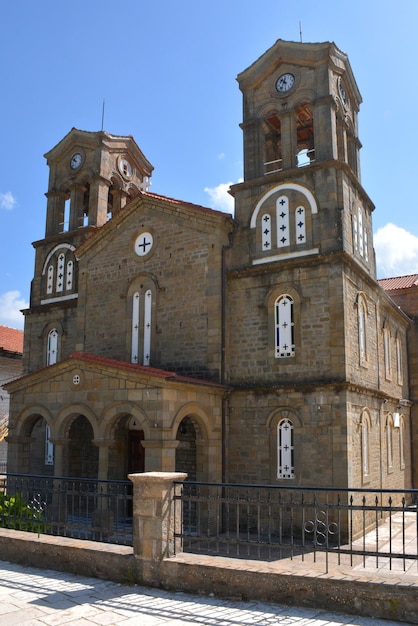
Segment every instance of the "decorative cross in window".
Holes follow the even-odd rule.
[[[150,246],[151,246],[152,242],[147,240],[148,239],[144,236],[142,240],[142,242],[138,242],[137,245],[137,249],[143,254],[141,255],[145,255],[147,251],[147,247]]]

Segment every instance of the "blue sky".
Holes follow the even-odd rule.
[[[2,86],[0,100],[1,148],[0,165],[0,324],[23,329],[23,318],[18,310],[27,306],[34,265],[34,250],[31,243],[44,237],[48,169],[43,155],[74,127],[90,131],[101,130],[103,103],[105,99],[104,129],[113,134],[132,135],[155,168],[151,191],[221,210],[230,210],[226,189],[242,177],[241,95],[235,78],[279,39],[300,41],[300,23],[304,42],[334,41],[349,57],[363,100],[359,116],[362,183],[376,207],[373,218],[379,278],[418,272],[418,213],[412,184],[417,172],[417,129],[412,118],[418,98],[416,25],[418,21],[417,0],[352,0],[348,3],[325,0],[262,0],[175,0],[125,0],[121,3],[107,0],[2,0],[0,7],[0,56]]]

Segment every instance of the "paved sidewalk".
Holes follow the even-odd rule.
[[[16,624],[27,626],[63,625],[86,626],[110,626],[119,624],[123,626],[175,626],[197,624],[201,626],[242,626],[246,625],[271,626],[335,626],[349,624],[357,626],[403,626],[398,622],[330,613],[320,610],[296,608],[259,602],[247,602],[221,599],[160,590],[137,586],[130,586],[48,570],[42,570],[0,561],[0,626],[12,626]]]

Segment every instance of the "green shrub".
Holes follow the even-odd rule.
[[[46,527],[43,521],[43,510],[39,510],[32,507],[24,501],[19,493],[11,495],[6,492],[0,492],[0,527],[12,529],[28,531],[40,533],[45,531]]]

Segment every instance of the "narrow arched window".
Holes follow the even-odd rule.
[[[364,257],[364,242],[363,221],[363,215],[361,207],[358,207],[358,244],[359,252],[360,256]]]
[[[53,465],[54,463],[54,446],[52,442],[50,441],[50,437],[51,433],[49,425],[47,423],[45,430],[45,465]]]
[[[276,213],[277,235],[277,247],[280,248],[285,247],[290,245],[289,218],[289,199],[285,196],[280,196],[277,201],[276,206]]]
[[[403,382],[403,371],[402,348],[402,343],[400,338],[399,335],[396,338],[396,352],[397,374],[397,381],[400,386]]]
[[[152,318],[152,289],[147,289],[142,297],[139,292],[135,292],[132,297],[132,310],[131,333],[131,362],[148,366],[151,362]]]
[[[131,351],[131,362],[135,363],[139,363],[139,327],[140,321],[139,317],[140,313],[140,297],[139,292],[134,292],[132,299],[132,312]]]
[[[261,219],[262,229],[261,227],[262,235],[262,251],[271,250],[271,216],[268,214],[264,214]]]
[[[315,158],[314,132],[313,115],[313,109],[309,103],[305,103],[298,108],[296,116],[297,140],[297,146],[296,165],[299,167],[303,167],[310,164]]]
[[[278,464],[277,475],[279,479],[294,479],[294,430],[293,423],[287,418],[279,421],[277,428],[277,438],[278,442],[277,451]]]
[[[276,358],[294,357],[295,353],[294,328],[294,303],[292,298],[289,295],[285,294],[279,297],[275,303],[275,354]]]
[[[367,417],[363,415],[361,423],[361,445],[362,451],[362,467],[363,479],[368,477],[370,472],[369,460],[370,450],[370,426],[369,421]]]
[[[151,357],[150,353],[151,351],[151,323],[152,301],[152,293],[150,289],[145,292],[144,311],[144,334],[143,357],[143,365],[150,365],[150,361]]]
[[[403,415],[400,416],[399,429],[399,435],[400,457],[400,467],[402,470],[405,469],[405,424]]]
[[[295,212],[295,222],[296,244],[298,245],[306,243],[306,228],[305,209],[303,206],[299,206]]]
[[[57,362],[58,354],[58,339],[59,335],[57,329],[53,328],[48,334],[47,341],[47,365],[49,366],[54,364]]]
[[[386,431],[387,441],[387,458],[388,472],[391,472],[393,469],[393,421],[390,415],[387,420],[387,427]]]
[[[47,293],[48,295],[53,293],[54,285],[54,267],[53,265],[49,265],[47,271]]]
[[[61,253],[58,257],[57,263],[56,286],[56,292],[58,293],[64,291],[65,269],[65,254]]]
[[[367,345],[366,338],[367,340],[366,329],[366,311],[364,303],[362,298],[359,298],[358,307],[358,333],[359,349],[360,363],[365,364],[367,357]]]
[[[383,329],[384,356],[384,361],[385,375],[386,379],[390,379],[391,375],[391,352],[390,331],[387,325]]]

